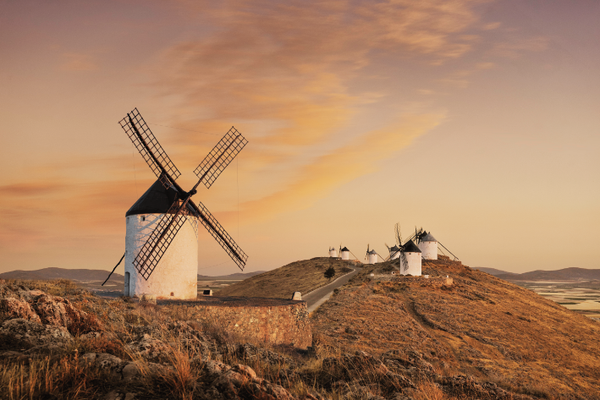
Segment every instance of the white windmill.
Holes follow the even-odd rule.
[[[402,243],[400,228],[398,222],[395,226],[396,246],[389,248],[390,252],[389,260],[399,259],[399,272],[403,275],[407,275],[420,276],[422,273],[422,269],[421,252],[412,240],[409,240],[403,244]]]
[[[330,247],[329,250],[329,257],[333,258],[337,258],[338,256],[337,250],[333,247]]]
[[[344,260],[350,260],[350,250],[346,247],[342,247],[340,251],[341,259]]]
[[[377,263],[378,258],[377,260],[378,255],[376,251],[373,249],[370,250],[368,245],[365,255],[365,259],[367,262],[367,264],[373,264]]]
[[[129,296],[139,296],[146,294],[175,299],[188,299],[197,298],[198,237],[198,223],[200,221],[242,271],[246,263],[247,256],[201,202],[196,205],[191,199],[200,183],[209,188],[221,173],[247,144],[247,140],[233,127],[210,152],[194,171],[199,180],[189,192],[184,191],[175,181],[180,173],[156,139],[136,108],[124,118],[119,123],[155,174],[159,178],[134,204],[126,213],[126,248],[124,256],[125,260],[125,282],[124,295]]]

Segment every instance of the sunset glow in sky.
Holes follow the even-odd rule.
[[[497,268],[514,272],[571,267],[600,268],[596,257],[600,235],[600,4],[595,0],[542,0],[306,1],[12,1],[0,0],[0,272],[49,267],[111,269],[125,251],[125,212],[156,179],[117,122],[136,106],[182,175],[177,181],[187,190],[197,181],[192,171],[233,124],[250,142],[209,190],[201,187],[194,199],[203,202],[250,257],[245,271],[268,270],[296,260],[327,255],[328,246],[346,246],[362,260],[368,244],[383,256],[394,242],[394,223],[399,222],[406,237],[416,226],[426,228],[468,266]],[[199,274],[218,275],[236,272],[237,267],[206,231],[200,231]]]

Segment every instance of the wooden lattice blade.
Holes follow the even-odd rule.
[[[174,182],[181,174],[164,150],[150,129],[136,107],[132,112],[128,113],[119,123],[134,145],[149,166],[167,189],[171,184],[168,177]]]
[[[243,271],[248,257],[214,217],[203,204],[199,202],[198,207],[201,213],[199,217],[201,222],[208,231],[217,241],[230,257],[238,266]]]
[[[153,272],[181,228],[187,219],[184,210],[185,206],[181,205],[176,200],[168,211],[162,216],[157,225],[134,259],[133,264],[137,271],[147,280]]]
[[[232,127],[217,144],[194,171],[202,183],[209,188],[222,172],[245,146],[248,142],[242,134]]]

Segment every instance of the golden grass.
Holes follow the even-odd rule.
[[[5,363],[0,371],[0,386],[6,390],[1,394],[2,398],[13,400],[49,398],[64,399],[74,399],[90,397],[96,392],[91,382],[99,377],[98,371],[89,368],[83,363],[79,363],[77,353],[73,356],[63,356],[57,359],[49,357],[42,359],[36,359],[26,362],[21,361]]]

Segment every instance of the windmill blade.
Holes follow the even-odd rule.
[[[358,261],[359,259],[359,258],[355,256],[352,252],[352,251],[349,250],[350,254],[354,257],[354,259]]]
[[[200,211],[200,220],[209,233],[213,236],[230,257],[237,265],[243,271],[248,257],[219,223],[203,204],[199,202],[197,207]]]
[[[137,109],[136,107],[132,112],[127,114],[119,123],[134,145],[149,166],[167,189],[171,184],[167,178],[174,182],[181,174],[155,137]]]
[[[408,262],[406,258],[405,254],[403,250],[402,249],[400,253],[401,265],[402,263],[401,273],[404,274],[408,269]]]
[[[397,244],[399,247],[402,246],[402,241],[400,227],[399,223],[396,223],[395,226],[395,231]]]
[[[194,171],[196,175],[205,186],[209,188],[222,172],[245,146],[248,142],[242,134],[232,127],[217,144]]]
[[[152,232],[147,240],[144,244],[135,258],[133,264],[136,269],[145,280],[149,278],[182,226],[187,221],[186,212],[186,201],[180,204],[180,201],[176,200],[158,222],[157,226]]]
[[[452,253],[449,249],[445,247],[442,243],[438,241],[438,244],[450,254],[453,256],[455,261],[459,260],[459,258]]]

